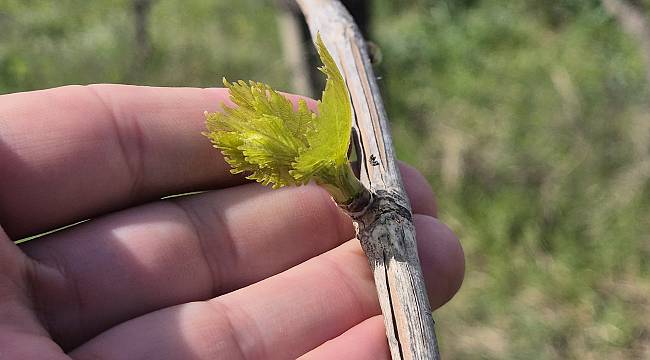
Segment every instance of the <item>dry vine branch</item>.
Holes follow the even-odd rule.
[[[356,25],[344,7],[337,0],[297,0],[313,36],[319,32],[342,72],[350,93],[355,117],[353,126],[358,139],[360,170],[360,180],[371,192],[374,200],[362,213],[353,214],[359,228],[358,237],[371,265],[384,318],[392,359],[439,359],[438,348],[434,330],[434,324],[418,257],[411,208],[404,191],[396,161],[386,115],[367,52],[365,43]]]
[[[310,81],[307,53],[304,48],[302,32],[302,21],[298,15],[296,5],[293,1],[287,0],[276,0],[277,16],[277,21],[281,38],[284,58],[290,72],[293,92],[304,96],[313,97]]]

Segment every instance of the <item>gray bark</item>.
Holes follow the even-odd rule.
[[[350,93],[354,111],[353,129],[358,136],[358,152],[360,167],[360,180],[370,190],[372,197],[370,204],[361,212],[351,214],[358,225],[358,238],[369,260],[373,273],[385,324],[392,359],[439,359],[438,349],[431,310],[417,253],[415,234],[410,205],[403,187],[392,144],[387,117],[369,59],[366,44],[352,18],[337,0],[297,0],[314,38],[318,32],[331,53],[343,75]]]

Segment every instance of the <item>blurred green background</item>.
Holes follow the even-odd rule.
[[[428,177],[440,200],[441,218],[459,234],[467,255],[466,281],[457,297],[435,314],[444,359],[650,359],[650,120],[649,61],[643,57],[642,39],[625,30],[622,21],[598,0],[480,0],[398,1],[378,0],[372,2],[370,37],[380,48],[383,60],[377,67],[399,157],[419,168]],[[268,82],[277,88],[291,92],[289,70],[284,61],[274,4],[260,1],[158,0],[153,3],[148,27],[150,47],[144,54],[136,41],[132,1],[30,0],[0,0],[0,94],[70,84],[110,82],[167,86],[217,86],[222,76]],[[650,21],[650,8],[643,1],[617,0],[633,4],[643,20]]]

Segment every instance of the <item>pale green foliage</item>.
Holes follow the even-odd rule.
[[[230,83],[224,79],[224,85],[229,88],[230,98],[237,107],[226,107],[220,112],[207,114],[207,136],[217,148],[221,149],[227,162],[231,165],[233,173],[249,172],[248,178],[275,187],[304,184],[313,179],[327,188],[337,201],[347,201],[359,191],[358,181],[350,173],[347,156],[350,138],[352,116],[350,100],[344,80],[319,35],[315,43],[324,66],[319,68],[327,77],[326,86],[318,105],[319,114],[310,112],[304,100],[299,100],[296,111],[290,101],[265,84],[251,81],[247,84],[242,81]]]
[[[322,95],[322,101],[318,103],[319,115],[314,118],[314,128],[309,131],[308,136],[309,147],[304,151],[302,151],[294,164],[294,169],[291,173],[297,179],[308,179],[316,173],[322,172],[329,168],[333,168],[347,163],[347,154],[351,129],[352,114],[350,101],[343,77],[338,70],[336,64],[318,35],[316,44],[323,66],[318,69],[327,75],[326,85]]]
[[[230,89],[230,98],[238,107],[224,107],[222,111],[208,114],[206,123],[208,130],[205,134],[223,153],[227,162],[231,165],[233,173],[250,172],[248,177],[266,185],[271,184],[276,187],[298,183],[290,174],[291,163],[308,145],[306,134],[315,116],[308,108],[305,101],[301,99],[298,103],[298,108],[295,112],[291,102],[265,84],[251,81],[247,84],[242,81],[231,83],[224,79],[224,85]]]

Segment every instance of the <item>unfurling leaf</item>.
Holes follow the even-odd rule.
[[[250,172],[249,178],[274,187],[297,184],[296,180],[290,175],[291,163],[307,145],[306,133],[315,114],[308,109],[304,100],[300,100],[297,111],[293,111],[293,105],[283,96],[264,84],[251,81],[247,84],[242,81],[231,83],[224,79],[224,85],[230,89],[230,98],[238,107],[224,107],[223,111],[207,114],[207,131],[205,135],[212,141],[214,145],[222,150],[226,160],[232,167],[232,173]]]
[[[327,77],[325,89],[322,94],[322,99],[318,104],[319,113],[314,119],[314,126],[307,134],[308,148],[301,152],[293,167],[292,175],[298,179],[311,177],[330,168],[347,164],[347,153],[349,146],[352,122],[351,104],[345,82],[334,61],[318,35],[316,44],[323,66],[319,68]]]
[[[230,93],[230,98],[236,107],[224,107],[221,112],[206,113],[208,131],[204,133],[216,147],[221,150],[233,173],[249,172],[247,177],[275,188],[290,185],[301,185],[313,180],[325,187],[339,204],[348,204],[366,190],[351,171],[347,158],[352,124],[352,110],[347,88],[334,60],[318,35],[316,43],[323,66],[319,69],[327,76],[325,89],[318,104],[318,114],[311,112],[303,99],[299,100],[297,109],[283,96],[265,84],[251,81],[247,83],[240,81],[233,83],[223,80]]]

